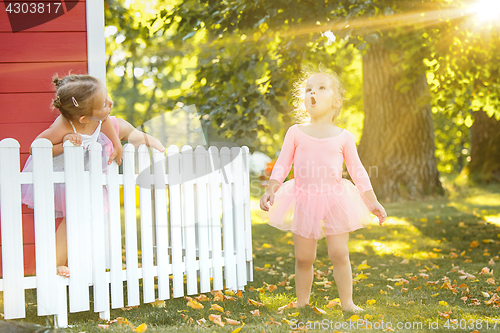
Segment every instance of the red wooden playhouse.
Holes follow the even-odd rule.
[[[56,73],[61,77],[71,72],[78,74],[89,73],[106,83],[104,23],[104,0],[89,0],[52,2],[45,0],[26,2],[19,2],[0,0],[0,140],[13,137],[21,144],[21,169],[29,155],[29,150],[31,143],[37,135],[49,126],[59,113],[52,110],[51,104],[54,94],[52,78]],[[28,207],[23,207],[23,234],[25,275],[35,274],[35,258],[33,212]],[[15,20],[20,24],[38,25],[25,29],[14,26]],[[47,16],[48,10],[55,11],[57,5],[58,14],[51,17]],[[45,16],[39,13],[44,10]],[[0,255],[0,271],[2,259]]]

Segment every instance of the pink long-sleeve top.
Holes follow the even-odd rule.
[[[293,163],[294,165],[294,173],[295,185],[303,190],[312,193],[333,191],[342,179],[342,168],[344,160],[351,177],[360,193],[373,189],[368,175],[359,158],[356,147],[353,135],[345,129],[339,134],[333,137],[319,139],[308,135],[299,129],[296,124],[290,127],[285,136],[281,152],[272,172],[270,179],[275,179],[281,184],[288,174]]]

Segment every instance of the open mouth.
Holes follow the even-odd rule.
[[[311,104],[313,107],[316,103],[316,101],[314,97],[312,95],[311,100]]]

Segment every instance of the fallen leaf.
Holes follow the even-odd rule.
[[[228,324],[233,325],[238,325],[242,322],[239,322],[239,321],[224,317],[226,318],[224,318]]]
[[[247,303],[257,306],[264,306],[264,304],[260,302],[250,299],[249,300],[248,298]]]
[[[376,300],[374,299],[369,299],[371,300],[367,300],[366,303],[368,305],[372,305],[376,303]]]
[[[495,281],[495,280],[492,276],[491,278],[489,278],[485,281],[489,284],[494,285],[496,284]]]
[[[199,296],[194,298],[198,301],[208,301],[209,299],[206,295],[202,294]]]
[[[261,246],[264,248],[273,248],[273,245],[266,243],[265,243]]]
[[[444,306],[448,306],[448,303],[445,301],[439,301],[439,305]]]
[[[356,322],[361,319],[358,315],[354,315],[350,317],[346,320],[348,321],[351,321]]]
[[[98,324],[98,327],[102,329],[109,329],[109,325],[102,324]]]
[[[480,247],[479,246],[479,245],[478,241],[475,240],[471,242],[469,246],[472,248]]]
[[[251,316],[260,316],[260,311],[258,309],[254,310],[252,311],[251,309],[250,313],[253,315]]]
[[[272,292],[277,289],[277,286],[273,284],[268,286],[268,291],[271,292]]]
[[[215,294],[214,297],[213,301],[224,301],[225,299],[224,295],[223,294],[219,292],[220,293]]]
[[[232,331],[232,333],[239,333],[244,326],[245,324],[244,322],[241,324],[243,325],[238,328]]]
[[[134,332],[141,333],[145,332],[147,329],[147,324],[143,323],[142,324],[135,328],[134,331]]]
[[[160,308],[165,307],[165,301],[163,300],[157,300],[159,299],[155,300],[154,302],[150,303],[153,307],[155,307]]]
[[[210,314],[209,316],[209,320],[222,327],[224,326],[224,324],[221,320],[221,315]]]
[[[366,264],[359,264],[361,265],[357,266],[357,270],[365,270],[370,268],[372,267]]]
[[[224,312],[224,309],[220,306],[216,304],[212,304],[210,309],[212,310],[221,311],[219,312]]]
[[[317,313],[325,315],[323,314],[326,314],[326,311],[323,310],[318,308],[319,307],[314,306],[312,309]]]
[[[204,307],[203,305],[195,300],[192,300],[192,299],[188,301],[187,306],[188,306],[194,309],[203,309]]]

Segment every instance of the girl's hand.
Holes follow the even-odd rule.
[[[63,138],[63,143],[68,140],[76,146],[80,146],[82,143],[82,138],[80,134],[76,133],[68,133],[70,134],[66,134]]]
[[[115,161],[116,159],[116,163],[121,166],[123,154],[123,148],[120,143],[119,145],[114,145],[113,147],[113,151],[110,156],[108,161],[108,165],[110,165],[114,159]]]
[[[161,152],[165,152],[165,148],[161,142],[156,138],[148,134],[146,134],[146,142],[149,147],[154,148]]]
[[[386,219],[387,215],[385,210],[383,206],[378,202],[377,201],[374,205],[374,210],[373,208],[372,213],[378,217],[379,221],[379,225],[383,225],[382,224]]]
[[[266,191],[261,197],[260,200],[260,208],[265,211],[269,211],[270,207],[269,208],[268,201],[271,206],[274,204],[275,194],[271,192],[272,193],[270,193]]]

